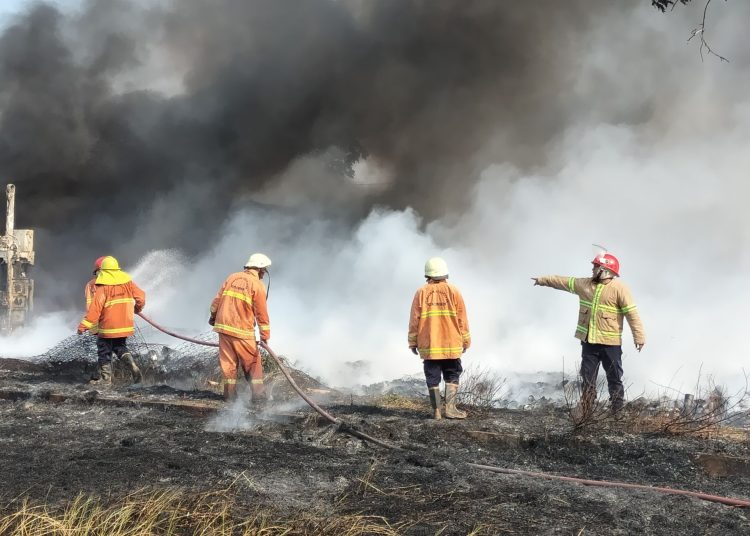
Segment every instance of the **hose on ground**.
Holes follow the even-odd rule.
[[[664,494],[687,496],[707,501],[719,503],[731,506],[750,508],[750,500],[746,500],[671,488],[604,480],[594,480],[506,468],[472,463],[467,463],[471,467],[492,472],[576,483],[589,486],[631,489],[656,492]],[[284,376],[299,396],[317,412],[340,430],[360,439],[371,442],[387,449],[396,450],[403,450],[399,447],[382,441],[358,430],[327,412],[306,395],[298,386],[279,357],[275,353],[264,341],[261,345],[276,363]],[[164,328],[140,312],[139,315],[143,319],[157,329],[176,338],[202,345],[218,347],[217,343],[210,342],[179,335]]]
[[[687,496],[707,501],[720,503],[731,506],[750,508],[750,500],[732,498],[691,491],[662,487],[613,481],[584,479],[575,477],[570,477],[546,473],[504,468],[500,467],[470,463],[467,465],[479,469],[499,473],[517,475],[576,483],[589,486],[644,490],[666,494]]]
[[[401,450],[401,448],[373,437],[358,430],[344,421],[335,417],[322,408],[308,396],[304,392],[297,384],[282,361],[266,342],[262,341],[259,343],[268,353],[277,365],[286,379],[301,398],[318,413],[334,425],[337,429],[360,439],[371,442],[384,448],[394,450]],[[196,339],[178,334],[163,327],[147,316],[142,313],[137,313],[142,319],[158,330],[173,337],[192,343],[213,347],[219,347],[218,343]]]

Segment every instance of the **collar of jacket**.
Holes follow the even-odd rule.
[[[259,273],[257,269],[253,270],[254,269],[248,269],[244,270],[244,274],[245,273],[259,280],[260,280]]]
[[[131,276],[127,273],[121,270],[100,270],[100,271],[96,279],[96,285],[115,285],[124,284],[132,280]]]

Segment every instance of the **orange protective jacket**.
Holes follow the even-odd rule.
[[[430,280],[415,293],[410,314],[408,341],[410,347],[417,347],[420,357],[427,360],[460,358],[464,350],[470,347],[471,339],[464,300],[458,288],[444,280]]]
[[[96,276],[87,283],[84,290],[86,305],[86,310],[87,312],[93,300],[96,290]],[[98,322],[89,328],[89,332],[94,335],[98,334]]]
[[[255,324],[258,324],[261,340],[266,341],[270,339],[271,332],[266,300],[266,288],[255,271],[244,271],[231,274],[222,285],[212,302],[210,308],[211,316],[214,320],[214,331],[242,339],[251,339],[255,342]]]
[[[121,284],[97,284],[96,289],[86,315],[79,326],[79,330],[89,330],[98,323],[98,336],[102,338],[116,338],[132,336],[134,332],[134,313],[140,312],[145,306],[145,293],[132,280]]]

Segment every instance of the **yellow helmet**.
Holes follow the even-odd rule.
[[[250,256],[248,260],[243,267],[248,268],[256,268],[261,269],[269,267],[272,263],[269,257],[261,253],[255,253]]]
[[[107,256],[103,258],[100,266],[101,270],[119,270],[120,268],[117,259],[111,256]]]
[[[447,264],[445,260],[439,257],[432,257],[426,261],[425,266],[425,276],[431,278],[443,278],[447,277],[449,273]]]

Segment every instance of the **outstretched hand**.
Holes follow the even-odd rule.
[[[538,278],[531,277],[533,278],[530,279],[534,281],[534,286],[539,286],[539,283]]]

